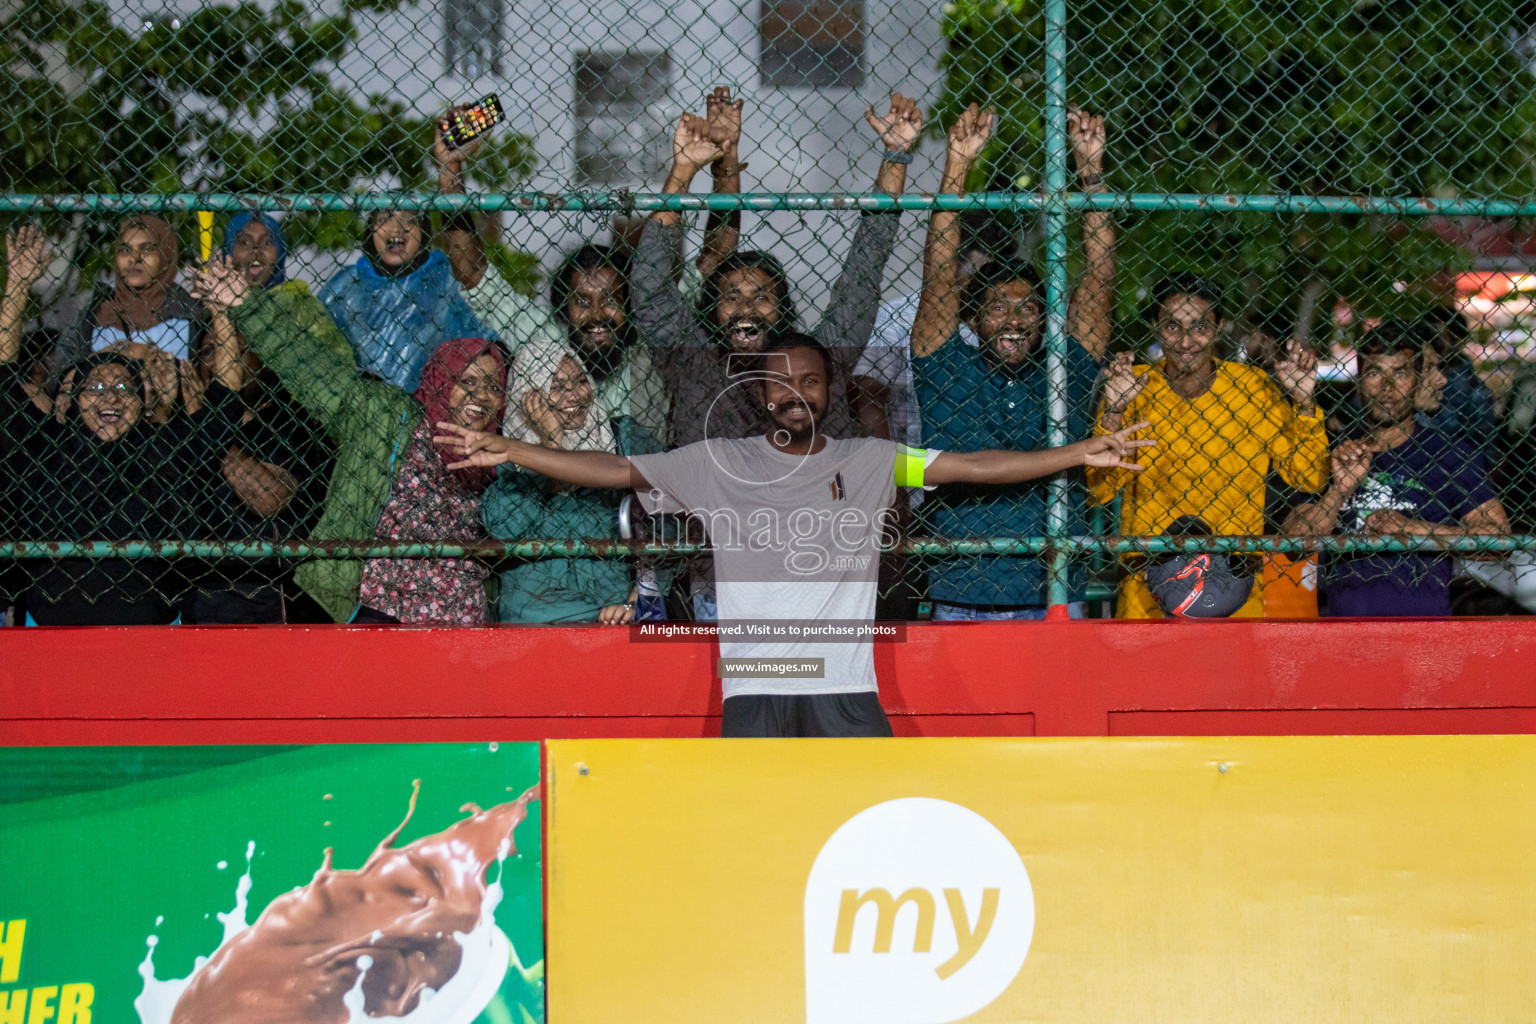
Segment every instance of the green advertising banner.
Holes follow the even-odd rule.
[[[539,750],[535,742],[366,746],[0,748],[0,1024],[380,1024],[540,1024],[544,1019]]]

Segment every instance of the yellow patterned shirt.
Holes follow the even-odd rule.
[[[1124,426],[1147,420],[1152,425],[1137,436],[1155,438],[1158,446],[1139,450],[1135,459],[1145,467],[1142,472],[1088,468],[1087,477],[1094,502],[1107,503],[1124,490],[1120,531],[1127,535],[1161,534],[1178,515],[1199,514],[1217,535],[1262,534],[1266,476],[1273,468],[1293,488],[1310,492],[1321,490],[1328,479],[1329,455],[1322,413],[1301,417],[1270,376],[1257,367],[1226,361],[1218,363],[1216,380],[1204,394],[1188,400],[1173,390],[1159,365],[1136,365],[1135,373],[1146,376],[1146,384],[1121,417]],[[1103,433],[1101,405],[1098,432]]]

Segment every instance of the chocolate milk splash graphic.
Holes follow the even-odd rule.
[[[407,1019],[412,1024],[469,1024],[491,1000],[505,975],[513,951],[494,922],[494,910],[502,895],[500,881],[487,885],[487,868],[512,852],[512,834],[538,792],[534,786],[516,800],[485,810],[465,804],[472,817],[395,850],[392,845],[414,813],[420,780],[415,781],[405,820],[379,844],[359,870],[335,870],[329,848],[311,883],[272,900],[253,925],[230,936],[191,976],[166,1024],[358,1024]]]

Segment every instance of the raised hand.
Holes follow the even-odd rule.
[[[685,113],[680,116],[673,140],[673,153],[674,169],[683,171],[690,177],[700,169],[724,155],[722,147],[710,138],[709,125],[705,119],[690,113]]]
[[[529,388],[524,394],[520,403],[520,411],[524,420],[539,436],[544,445],[558,448],[563,437],[563,429],[558,418],[549,404],[546,394],[538,388]]]
[[[947,156],[951,159],[960,161],[968,165],[976,159],[989,140],[994,116],[991,110],[983,110],[973,102],[957,119],[948,132]]]
[[[486,136],[481,136],[456,149],[450,149],[447,145],[440,127],[435,127],[432,154],[439,167],[439,184],[445,191],[451,187],[457,189],[461,182],[464,166],[484,145]],[[466,108],[463,104],[449,108],[446,116],[451,119],[453,115]]]
[[[249,284],[245,276],[239,273],[228,257],[223,255],[212,258],[205,266],[187,266],[183,271],[189,283],[188,292],[197,300],[212,311],[218,312],[237,307],[242,304],[249,291]]]
[[[920,135],[923,121],[923,115],[915,100],[904,96],[898,92],[892,95],[887,113],[878,116],[873,105],[869,105],[866,112],[866,119],[871,128],[877,135],[887,151],[896,152],[906,152]]]
[[[194,414],[202,408],[206,385],[189,360],[177,360],[177,367],[180,379],[180,392],[184,408],[190,414]]]
[[[1103,117],[1078,108],[1071,108],[1067,115],[1067,126],[1078,174],[1102,174],[1102,168],[1106,137]]]
[[[1145,386],[1146,376],[1135,374],[1133,353],[1121,352],[1111,358],[1104,371],[1105,382],[1104,395],[1105,412],[1114,415],[1122,414]]]
[[[66,421],[68,412],[72,405],[74,393],[74,386],[77,374],[75,370],[71,368],[63,377],[58,391],[53,402],[53,413],[55,421],[61,424]],[[144,381],[144,407],[148,408],[151,404],[151,395],[147,378]]]
[[[446,421],[439,421],[435,424],[437,432],[433,439],[435,443],[462,457],[457,461],[446,466],[449,470],[474,467],[493,468],[511,460],[509,456],[514,444],[511,440],[488,432],[474,430]]]
[[[705,118],[709,139],[721,148],[723,157],[732,161],[736,155],[741,133],[743,101],[739,99],[733,100],[729,86],[720,86],[706,94],[706,113]]]
[[[1439,354],[1431,347],[1427,346],[1422,350],[1420,374],[1414,396],[1415,409],[1420,412],[1432,415],[1440,409],[1448,379],[1440,364]]]
[[[1310,407],[1313,403],[1317,380],[1317,354],[1308,346],[1302,346],[1293,340],[1287,344],[1283,358],[1274,364],[1273,373],[1277,381],[1298,407]]]
[[[1082,465],[1113,469],[1124,469],[1139,472],[1143,468],[1139,463],[1126,461],[1139,448],[1155,446],[1157,442],[1153,439],[1133,439],[1131,435],[1149,426],[1151,421],[1143,421],[1112,433],[1091,438],[1080,442]]]
[[[175,404],[179,391],[176,360],[168,353],[153,345],[146,346],[142,360],[148,397],[148,407],[153,410],[151,419],[158,423],[167,423],[174,414]]]
[[[1356,490],[1369,471],[1374,452],[1364,441],[1351,440],[1340,443],[1332,453],[1330,459],[1332,485],[1342,496],[1347,496]]]
[[[6,233],[6,247],[7,269],[6,290],[16,294],[29,290],[44,274],[53,256],[41,231],[31,225],[25,225]]]

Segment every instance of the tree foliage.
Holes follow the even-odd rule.
[[[1105,114],[1109,131],[1109,184],[1131,192],[1365,195],[1527,199],[1536,193],[1536,82],[1526,41],[1536,18],[1536,3],[1507,0],[1390,0],[1072,0],[1068,5],[1067,100]],[[1223,279],[1246,310],[1297,307],[1307,290],[1323,304],[1338,296],[1369,306],[1386,304],[1397,283],[1423,284],[1468,258],[1417,225],[1386,217],[1250,214],[1150,213],[1122,216],[1121,320],[1137,310],[1137,296],[1163,271],[1191,269]],[[981,177],[993,188],[1036,188],[1043,173],[1044,23],[1040,1],[955,0],[944,7],[946,85],[941,124],[968,102],[991,103],[1003,116]]]
[[[337,14],[325,15],[296,0],[281,0],[266,10],[256,3],[208,6],[127,26],[113,22],[108,5],[97,1],[23,0],[0,30],[0,95],[6,96],[10,115],[0,127],[0,178],[8,191],[26,193],[314,192],[335,194],[370,188],[417,188],[427,184],[435,112],[420,116],[395,97],[357,95],[336,79],[335,66],[358,37],[360,16],[397,10],[405,0],[346,0]],[[527,178],[535,162],[530,139],[502,131],[473,164],[480,188],[510,189]],[[357,245],[358,217],[350,212],[286,216],[289,245],[336,249]],[[49,233],[68,238],[89,277],[104,266],[103,244],[114,217],[54,218]],[[190,214],[171,218],[187,236]]]

